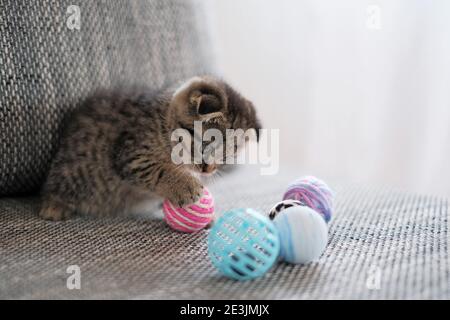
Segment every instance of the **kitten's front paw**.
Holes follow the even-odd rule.
[[[200,182],[193,178],[187,181],[183,181],[177,184],[172,186],[168,200],[172,203],[180,207],[182,207],[194,203],[199,200],[203,192],[203,187]]]
[[[39,213],[39,216],[43,219],[53,221],[58,221],[65,220],[71,217],[73,213],[69,210],[58,205],[51,203],[45,203],[42,207]]]

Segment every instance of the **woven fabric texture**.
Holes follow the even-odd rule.
[[[450,299],[449,221],[450,205],[448,200],[430,196],[413,195],[388,189],[332,185],[336,192],[336,211],[330,224],[328,248],[318,261],[304,266],[278,263],[264,277],[253,281],[239,282],[222,277],[211,264],[207,256],[206,230],[196,234],[182,234],[169,229],[159,217],[161,209],[153,209],[155,215],[105,219],[81,218],[55,223],[40,220],[37,216],[38,204],[35,198],[10,198],[0,200],[0,298],[48,298],[52,299],[71,298],[191,299]],[[262,177],[252,172],[235,172],[209,187],[215,197],[218,213],[236,207],[252,207],[266,213],[281,197],[293,175]],[[69,265],[79,265],[81,272],[81,290],[68,290],[65,284],[69,275],[66,271]]]
[[[73,1],[34,0],[30,1],[2,0],[0,6],[0,195],[4,195],[35,190],[43,181],[58,143],[64,116],[78,105],[82,99],[99,88],[109,88],[118,85],[144,85],[157,88],[197,74],[213,72],[207,32],[203,26],[204,14],[202,3],[192,0],[110,0],[97,1],[83,0],[75,1],[79,9],[69,8]],[[79,12],[80,30],[74,28]]]

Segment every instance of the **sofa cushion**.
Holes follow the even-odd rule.
[[[75,1],[79,8],[71,7],[73,1],[32,0],[28,1],[1,0],[0,8],[0,195],[4,195],[35,190],[43,181],[58,143],[64,117],[79,104],[82,99],[98,88],[109,88],[118,85],[144,85],[156,88],[198,74],[212,72],[208,35],[203,24],[204,20],[202,6],[199,1],[155,0]]]
[[[36,198],[0,200],[0,299],[23,298],[92,298],[207,299],[450,299],[449,252],[448,248],[450,205],[449,201],[438,197],[415,195],[382,188],[331,184],[336,192],[336,205],[334,217],[330,224],[328,248],[318,261],[305,265],[276,264],[265,276],[254,281],[239,282],[225,278],[214,269],[207,256],[207,231],[191,234],[182,234],[169,229],[160,218],[161,209],[154,209],[155,216],[144,216],[103,219],[81,218],[56,223],[41,220],[37,217],[38,203]],[[219,213],[238,207],[252,207],[265,213],[280,199],[287,184],[296,175],[292,174],[262,177],[252,171],[234,172],[210,186]],[[71,265],[78,265],[81,273],[81,290],[69,290],[66,285],[69,275],[67,268]]]

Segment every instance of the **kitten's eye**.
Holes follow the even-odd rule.
[[[179,128],[180,128],[189,132],[191,136],[194,136],[194,129],[186,126],[179,122],[178,124]]]
[[[194,129],[192,128],[184,128],[191,134],[189,135],[194,136]]]

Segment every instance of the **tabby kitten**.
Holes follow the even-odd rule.
[[[170,138],[174,129],[183,128],[193,135],[194,121],[200,121],[204,128],[215,128],[223,132],[227,129],[259,129],[260,125],[253,104],[238,93],[225,82],[208,76],[192,78],[179,87],[155,92],[148,90],[131,93],[99,93],[88,99],[70,118],[59,149],[53,161],[47,180],[42,189],[42,207],[40,213],[41,218],[55,221],[68,218],[76,213],[99,215],[128,213],[145,201],[157,197],[168,199],[175,204],[181,206],[195,202],[199,199],[203,187],[198,173],[212,173],[220,166],[216,164],[175,164],[171,159],[171,154],[174,143]]]

